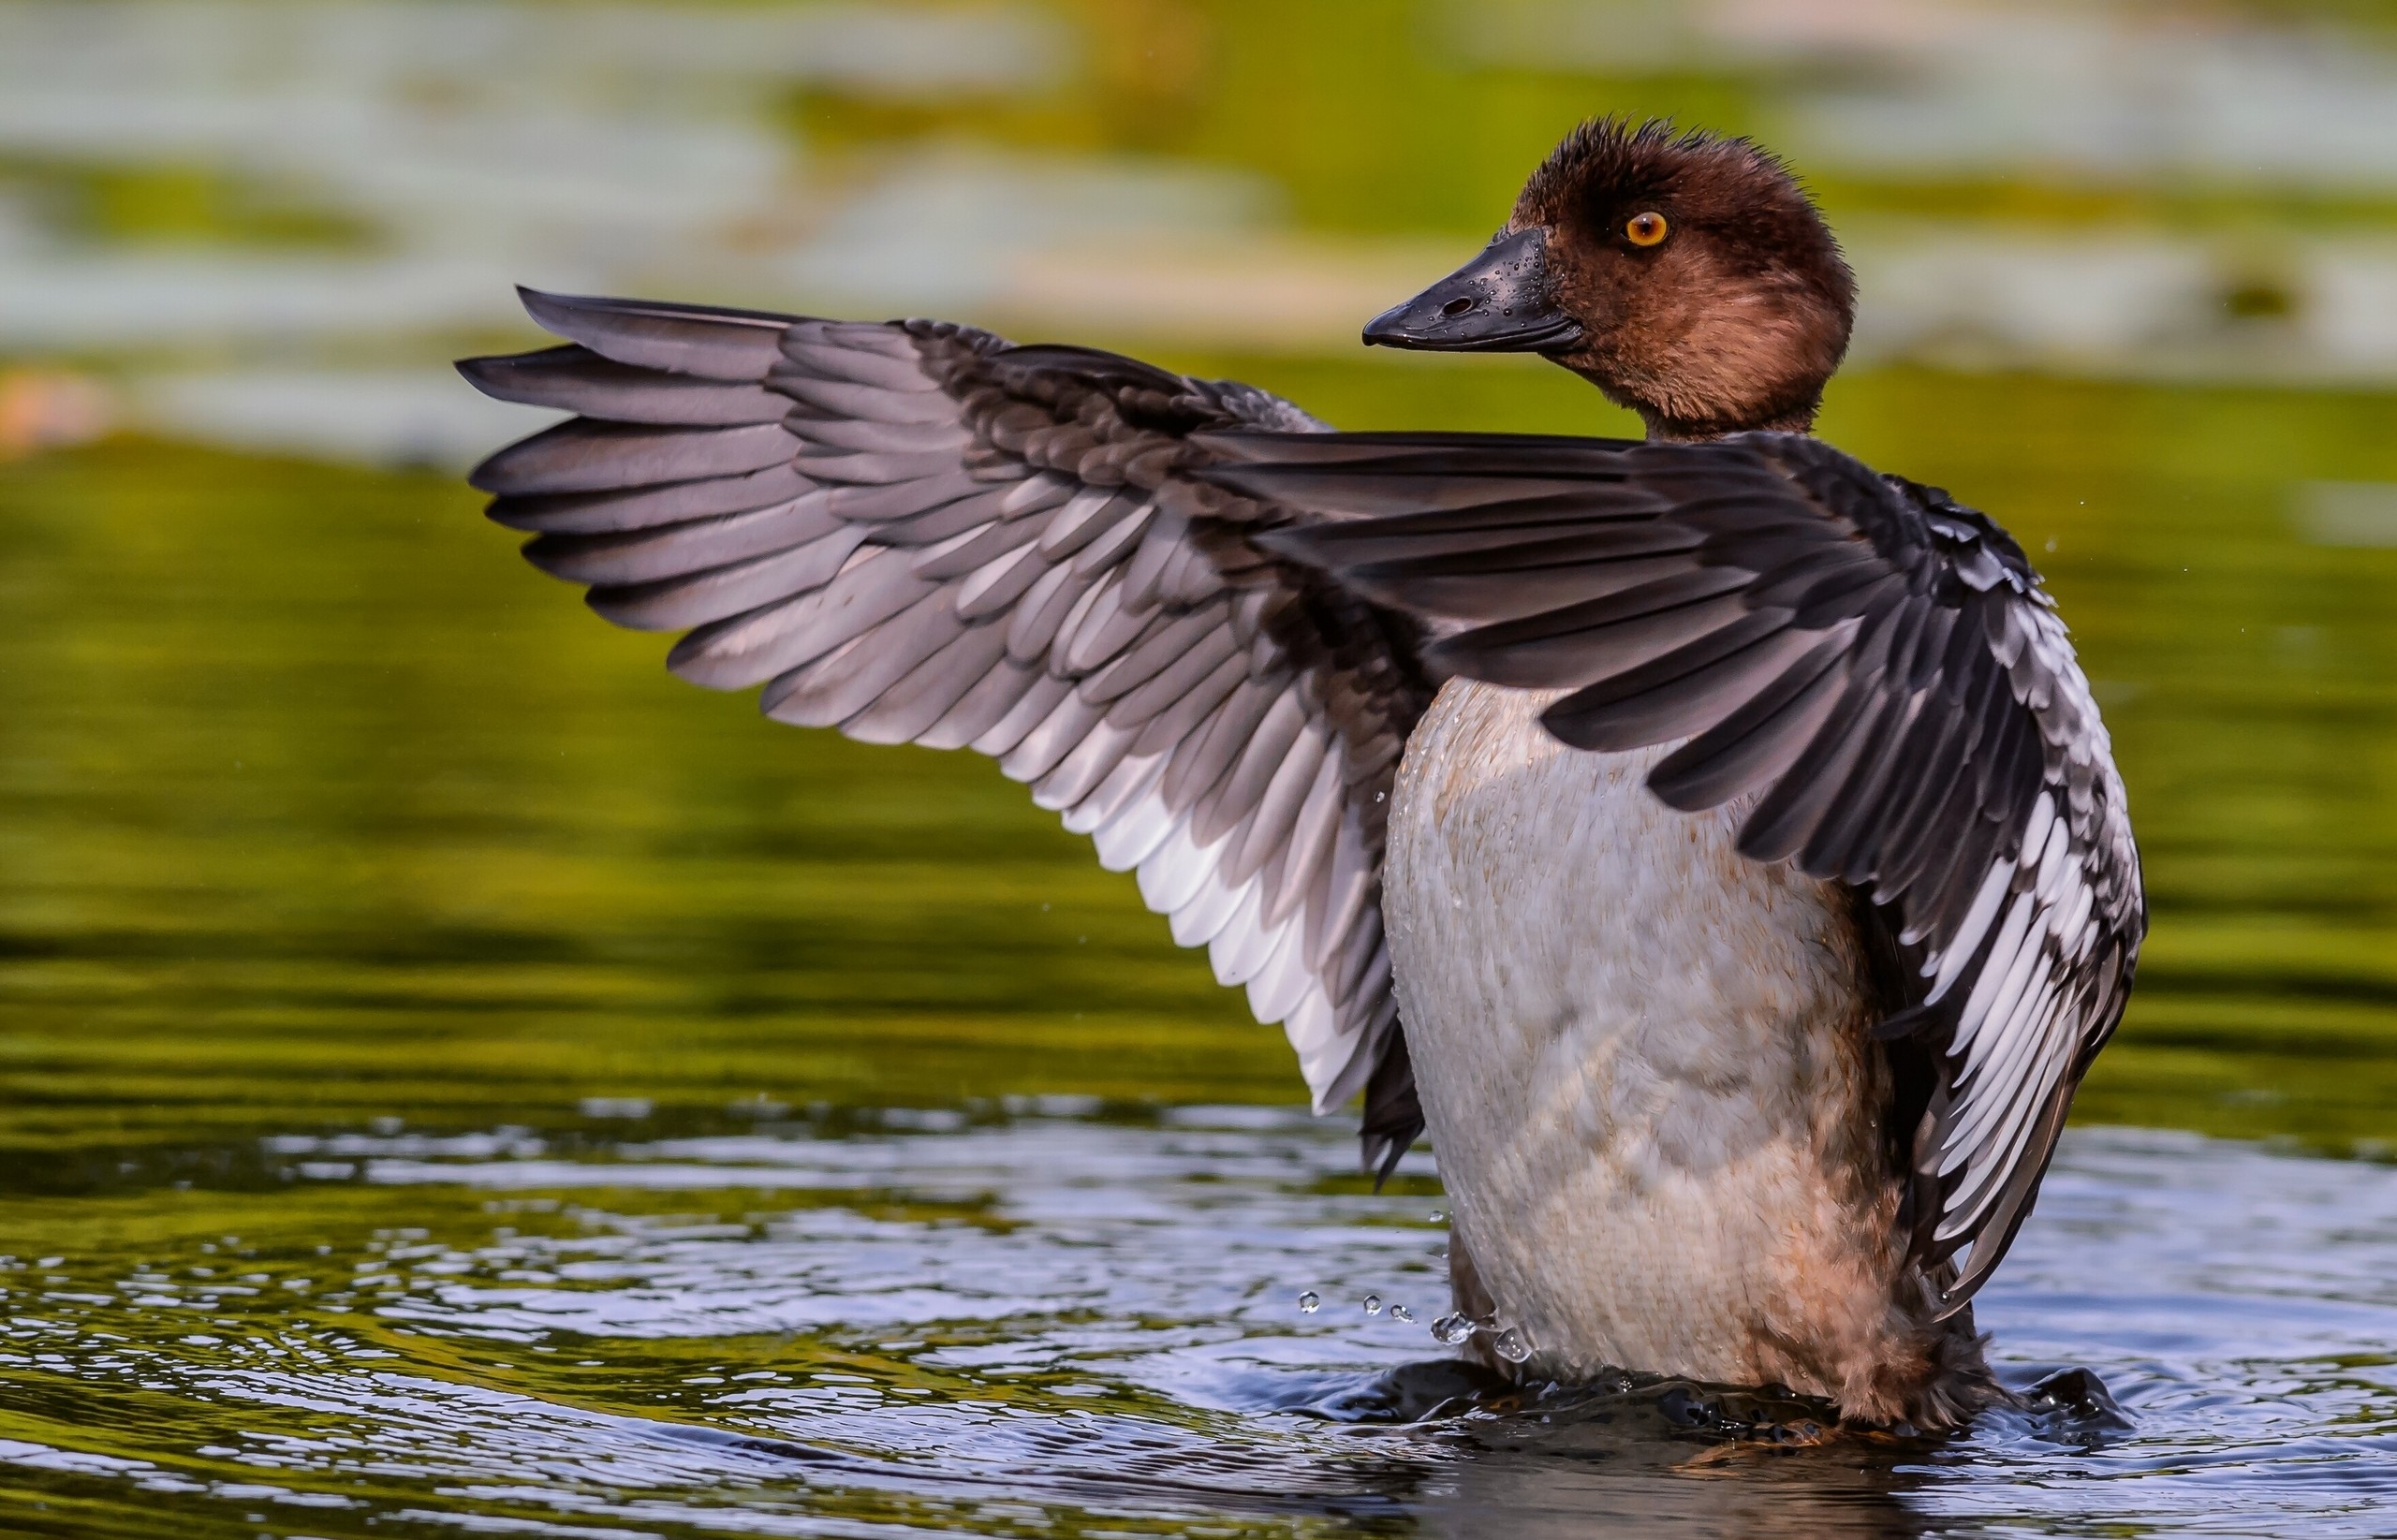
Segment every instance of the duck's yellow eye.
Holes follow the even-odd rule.
[[[1644,212],[1630,217],[1625,227],[1625,235],[1633,244],[1645,247],[1654,246],[1664,241],[1669,231],[1668,222],[1662,214],[1654,212]]]

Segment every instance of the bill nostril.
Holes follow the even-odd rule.
[[[1460,297],[1448,301],[1442,308],[1442,315],[1452,317],[1463,315],[1474,307],[1475,301],[1468,297]]]

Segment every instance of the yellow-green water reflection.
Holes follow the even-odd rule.
[[[593,1096],[719,1107],[729,1098],[942,1105],[1005,1093],[1088,1093],[1119,1099],[1288,1099],[1288,1057],[1088,852],[982,761],[771,728],[742,705],[669,682],[654,640],[611,633],[521,565],[458,485],[116,442],[0,471],[9,646],[0,696],[9,742],[1,811],[9,1143],[46,1152],[396,1115],[458,1121],[558,1114]],[[2397,479],[2386,398],[1868,373],[1840,384],[1823,431],[1855,450],[1993,508],[2043,561],[2104,698],[2134,802],[2157,918],[2131,1017],[2085,1092],[2082,1118],[2289,1136],[2334,1146],[2397,1137],[2397,550],[2308,544],[2299,514],[2306,483]],[[1275,384],[1342,421],[1510,421],[1518,426],[1610,426],[1571,383],[1523,373],[1186,359]]]
[[[736,1098],[933,1106],[1009,1093],[1074,1092],[1128,1100],[1289,1100],[1287,1052],[1086,853],[984,762],[781,729],[662,675],[655,640],[612,633],[521,565],[458,485],[117,442],[0,470],[1,589],[12,627],[0,691],[8,744],[0,805],[7,1140],[43,1170],[67,1152],[401,1116],[457,1123],[557,1116],[593,1095],[713,1107]],[[2309,544],[2301,516],[2308,484],[2397,481],[2383,396],[2125,387],[1884,371],[1843,381],[1823,427],[1835,441],[1996,511],[2043,561],[2107,705],[2145,850],[2157,918],[2132,1015],[2084,1093],[2082,1119],[2289,1136],[2337,1149],[2397,1135],[2397,550]],[[1275,384],[1341,422],[1610,426],[1571,381],[1528,372],[1185,358]]]

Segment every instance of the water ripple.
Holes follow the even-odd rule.
[[[266,1155],[288,1179],[249,1235],[162,1242],[125,1224],[76,1254],[8,1262],[0,1484],[26,1500],[134,1515],[154,1502],[313,1534],[377,1533],[371,1524],[542,1534],[1246,1533],[1585,1533],[1601,1517],[1669,1534],[2083,1533],[2131,1526],[2193,1533],[2364,1534],[2381,1530],[2397,1486],[2397,1172],[2173,1135],[2097,1131],[2068,1139],[2039,1214],[1980,1313],[2009,1378],[2084,1364],[2107,1379],[2133,1421],[2126,1430],[2011,1415],[1951,1441],[1838,1440],[1806,1448],[1727,1441],[1706,1426],[1704,1396],[1654,1385],[1516,1393],[1443,1359],[1424,1327],[1355,1308],[1370,1293],[1429,1318],[1442,1303],[1440,1241],[1416,1167],[1403,1195],[1361,1191],[1342,1133],[1289,1114],[1197,1110],[1133,1125],[1084,1117],[882,1120],[863,1133],[790,1125],[568,1150],[525,1132],[273,1138]],[[370,1223],[328,1227],[318,1196],[368,1204]]]

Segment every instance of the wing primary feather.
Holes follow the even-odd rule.
[[[748,475],[587,492],[498,496],[491,506],[486,516],[507,527],[540,533],[592,534],[636,529],[764,507],[792,501],[814,490],[815,484],[786,461]]]
[[[797,596],[705,624],[688,634],[669,654],[669,668],[692,682],[748,685],[811,662],[910,607],[938,589],[915,577],[896,552],[866,546],[854,552],[829,582],[799,593]],[[810,556],[811,549],[763,562],[799,561]],[[746,598],[746,587],[733,590]]]
[[[1022,667],[1010,662],[1007,667],[1029,678],[1030,683],[996,721],[968,741],[966,747],[999,759],[1012,752],[1033,730],[1044,723],[1072,691],[1072,682],[1058,679],[1042,669]]]
[[[1179,809],[1188,808],[1213,790],[1257,731],[1258,726],[1283,695],[1274,683],[1250,678],[1218,708],[1206,729],[1177,751],[1161,788],[1169,802]],[[1199,836],[1194,828],[1194,843],[1212,844],[1213,835]]]
[[[993,730],[1047,676],[1040,671],[1017,666],[1005,657],[1004,637],[995,626],[978,626],[972,634],[996,635],[999,638],[999,658],[943,716],[913,740],[928,749],[951,750],[969,747]]]
[[[1919,694],[1893,695],[1869,745],[1861,754],[1847,785],[1838,792],[1829,814],[1810,839],[1801,858],[1806,869],[1860,887],[1869,886],[1876,871],[1882,818],[1895,795],[1892,790],[1907,771],[1904,751],[1919,722],[1924,698]],[[1884,680],[1883,689],[1892,689],[1891,682]]]
[[[943,594],[934,588],[895,614],[856,633],[813,662],[782,675],[768,686],[759,705],[770,718],[797,726],[835,726],[863,713],[907,675],[958,639],[964,630]]]
[[[947,449],[955,458],[971,450],[973,434],[959,421],[897,422],[830,414],[798,404],[781,392],[769,392],[788,433],[816,452],[840,450],[910,453]]]
[[[861,741],[890,743],[919,741],[998,666],[1004,655],[1004,637],[993,626],[966,627],[881,693],[872,702],[838,725],[844,735]]]
[[[1139,754],[1128,744],[1102,778],[1077,800],[1062,808],[1062,826],[1070,832],[1092,835],[1100,831],[1135,802],[1156,805],[1162,814],[1170,814],[1147,794],[1162,766],[1160,755]],[[1071,759],[1049,779],[1071,769]],[[1106,728],[1110,737],[1122,729]]]
[[[1130,646],[1084,682],[1084,694],[1096,702],[1113,702],[1125,697],[1143,685],[1165,676],[1180,682],[1159,693],[1169,698],[1176,690],[1207,676],[1231,647],[1224,607],[1215,604],[1181,616],[1157,616]]]
[[[2068,1080],[2051,1091],[2036,1127],[2026,1141],[2027,1157],[2016,1164],[1974,1239],[1971,1254],[1956,1280],[1943,1295],[1935,1319],[1946,1320],[1963,1309],[2005,1255],[2031,1207],[2051,1163],[2071,1099]]]
[[[463,359],[455,367],[482,393],[499,400],[573,412],[602,420],[634,423],[720,426],[782,421],[790,403],[757,382],[725,382],[628,366],[602,357],[577,344],[526,354]]]
[[[797,327],[780,336],[780,350],[785,368],[819,379],[845,382],[887,391],[902,393],[930,393],[939,390],[939,383],[925,373],[919,359],[844,344]]]
[[[1000,759],[1002,771],[1011,779],[1026,783],[1041,780],[1063,760],[1096,727],[1101,712],[1069,687],[1051,711]]]
[[[860,539],[853,530],[837,529],[816,540],[781,551],[650,581],[595,587],[585,597],[592,609],[612,623],[631,629],[666,630],[698,627],[739,628],[744,619],[768,611],[782,612],[834,579],[855,554]],[[690,637],[669,655],[669,667],[680,670],[684,661],[704,670],[699,659],[721,655],[713,645],[720,633],[711,632],[707,640],[692,644]],[[733,680],[722,688],[759,682],[765,674]],[[681,675],[697,682],[713,682],[693,672]]]
[[[768,313],[547,293],[520,286],[518,294],[530,316],[541,327],[617,362],[672,373],[737,381],[753,381],[762,377],[777,358],[779,338],[795,318]]]
[[[992,558],[980,567],[964,575],[952,590],[952,603],[960,618],[973,623],[993,623],[991,628],[1004,640],[1007,629],[995,619],[1007,613],[1050,568],[1036,550],[1020,549]],[[946,574],[919,564],[917,575],[940,581]],[[983,544],[996,529],[978,536],[975,544]]]
[[[699,429],[575,418],[530,436],[486,458],[468,476],[469,485],[494,495],[518,496],[598,491],[744,475],[792,462],[798,445],[777,422]]]
[[[1301,729],[1258,794],[1241,843],[1224,854],[1226,869],[1233,880],[1244,881],[1258,873],[1274,856],[1285,850],[1309,793],[1330,753],[1324,735],[1310,726]]]
[[[1845,638],[1828,635],[1770,683],[1714,726],[1659,762],[1650,773],[1647,785],[1669,805],[1686,812],[1710,807],[1782,774],[1837,703],[1844,673],[1839,667]]]
[[[1335,750],[1325,755],[1285,844],[1287,857],[1264,916],[1267,924],[1280,925],[1292,918],[1317,886],[1316,875],[1331,857],[1336,838],[1345,788],[1341,755]],[[1301,962],[1308,957],[1304,924],[1293,926],[1295,946]]]
[[[776,367],[766,378],[770,387],[810,411],[865,421],[909,425],[955,424],[958,419],[958,404],[947,395],[897,391],[804,374],[785,365]]]
[[[1250,816],[1263,795],[1266,786],[1305,728],[1305,712],[1299,701],[1287,693],[1276,693],[1268,711],[1247,736],[1228,773],[1194,806],[1193,833],[1201,845],[1211,845]]]
[[[524,555],[536,567],[554,577],[587,584],[622,584],[654,581],[802,546],[831,535],[840,527],[816,498],[804,497],[770,507],[669,525],[600,535],[541,535],[524,547]]]
[[[1177,744],[1213,711],[1245,675],[1245,666],[1237,644],[1217,614],[1213,624],[1203,627],[1183,653],[1151,678],[1125,691],[1110,709],[1110,718],[1125,723],[1151,722],[1160,725]]]
[[[1813,738],[1743,823],[1737,844],[1742,854],[1763,862],[1776,861],[1795,856],[1817,829],[1858,763],[1888,704],[1875,681],[1853,679]]]

